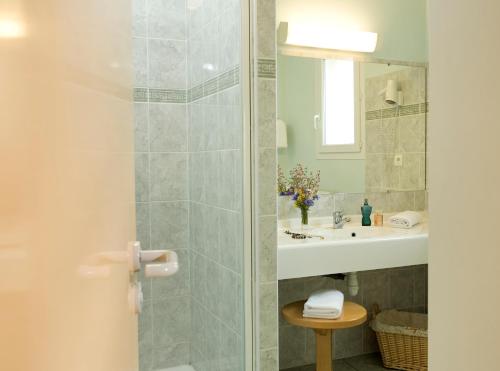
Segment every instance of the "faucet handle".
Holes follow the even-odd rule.
[[[341,223],[344,216],[344,212],[343,209],[341,209],[333,212],[335,213],[333,214],[334,218],[334,223],[336,224]]]

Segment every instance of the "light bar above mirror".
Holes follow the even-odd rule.
[[[346,30],[340,29],[333,26],[284,22],[280,22],[278,29],[278,43],[286,45],[292,45],[334,50],[370,53],[375,52],[378,37],[377,33],[360,31]]]

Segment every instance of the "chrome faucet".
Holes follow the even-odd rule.
[[[344,217],[344,211],[342,210],[337,210],[339,211],[334,211],[333,218],[333,228],[336,229],[342,229],[345,223],[351,221],[351,218],[347,217]]]

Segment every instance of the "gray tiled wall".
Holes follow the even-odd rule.
[[[134,63],[137,235],[144,248],[158,249],[167,248],[177,250],[180,262],[180,272],[167,279],[142,279],[145,296],[145,308],[139,319],[140,371],[153,370],[190,363],[199,371],[210,370],[235,371],[243,368],[243,311],[242,156],[241,152],[243,131],[239,80],[241,16],[239,0],[223,2],[212,0],[188,3],[184,0],[133,0]]]
[[[139,319],[139,354],[141,371],[153,370],[188,363],[190,359],[190,323],[191,291],[189,269],[188,136],[187,105],[185,99],[175,99],[179,94],[184,97],[187,86],[187,33],[186,2],[182,0],[133,0],[134,87],[136,174],[137,237],[144,249],[171,249],[178,252],[180,263],[180,272],[171,278],[154,280],[142,278],[145,298],[144,310]],[[170,98],[160,99],[168,93]]]
[[[425,189],[426,181],[426,114],[427,110],[426,97],[426,68],[412,67],[403,70],[365,79],[366,139],[366,159],[365,163],[366,175],[366,192],[378,192],[390,190],[418,190]],[[388,79],[397,80],[404,96],[404,104],[398,107],[392,106],[384,102],[379,93],[386,85]],[[403,154],[403,166],[394,166],[394,154]]]
[[[258,296],[258,367],[259,371],[278,371],[278,329],[277,306],[277,234],[276,169],[277,165],[276,140],[275,130],[276,120],[276,77],[275,68],[276,62],[275,23],[276,5],[274,0],[255,0],[254,5],[254,16],[256,24],[256,32],[253,36],[254,44],[254,67],[253,82],[255,94],[254,106],[257,128],[254,140],[256,144],[257,193],[257,273],[256,280]]]
[[[332,216],[334,210],[344,210],[345,215],[356,215],[361,213],[360,208],[365,198],[368,198],[370,204],[374,209],[389,213],[408,210],[422,211],[427,209],[426,200],[427,191],[420,191],[386,192],[360,193],[349,193],[321,194],[319,199],[309,211],[311,217],[321,217]],[[278,209],[279,219],[300,218],[300,210],[294,206],[290,196],[278,196]]]
[[[182,0],[134,0],[134,40],[136,149],[137,231],[144,248],[175,248],[179,254],[181,271],[170,279],[143,280],[146,300],[144,313],[140,317],[140,353],[141,371],[193,363],[198,371],[217,369],[232,371],[240,369],[243,361],[243,325],[242,258],[243,254],[242,217],[242,145],[241,94],[239,85],[240,43],[240,3],[236,0],[223,3],[215,0],[189,4]]]
[[[364,306],[369,312],[369,317],[372,318],[373,304],[378,304],[381,309],[393,308],[418,312],[427,312],[427,265],[421,265],[408,267],[358,272],[360,288],[358,295],[354,298],[348,295],[345,281],[335,280],[323,277],[317,277],[283,280],[279,281],[279,308],[291,302],[307,298],[309,294],[318,289],[331,288],[339,289],[346,295],[346,299],[356,302]],[[280,349],[279,365],[282,369],[315,363],[315,338],[312,330],[289,325],[280,315],[279,329]],[[363,326],[336,331],[334,335],[333,348],[333,357],[337,359],[378,351],[375,334],[370,328],[367,321]]]
[[[243,132],[241,100],[241,89],[239,81],[241,17],[240,0],[222,2],[210,0],[188,7],[188,92],[187,96],[189,123],[188,143],[189,153],[189,192],[190,224],[191,294],[191,362],[197,371],[243,371],[244,353],[243,264],[243,242],[242,191],[243,161],[242,154]]]

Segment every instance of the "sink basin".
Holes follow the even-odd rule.
[[[423,264],[427,264],[428,227],[426,221],[410,229],[391,228],[387,225],[382,227],[362,227],[360,216],[351,216],[352,221],[348,223],[341,229],[332,229],[332,218],[313,218],[305,231],[301,228],[299,220],[289,220],[281,221],[278,231],[278,279],[283,279],[314,276],[326,274],[351,272]],[[291,235],[284,232],[302,233],[310,237],[304,239],[293,239]],[[390,215],[384,215],[386,221]]]

